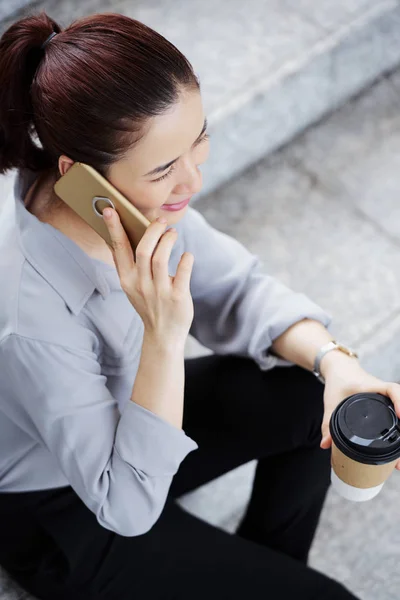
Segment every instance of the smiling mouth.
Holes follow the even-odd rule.
[[[162,206],[173,206],[181,204],[184,202],[188,201],[192,198],[190,197],[188,197],[178,202],[170,203],[166,203]]]

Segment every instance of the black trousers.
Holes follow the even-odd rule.
[[[330,452],[320,449],[320,428],[323,412],[323,388],[313,375],[297,367],[279,368],[264,372],[249,358],[212,355],[186,360],[184,430],[199,443],[199,449],[187,455],[173,481],[165,507],[158,521],[148,533],[135,537],[123,537],[103,528],[70,487],[26,493],[0,494],[0,562],[21,585],[41,600],[211,600],[216,599],[293,600],[350,600],[356,598],[338,583],[306,566],[307,558],[329,484]],[[174,501],[177,497],[253,459],[258,459],[250,503],[236,535],[229,534],[189,514]]]

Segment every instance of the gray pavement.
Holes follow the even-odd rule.
[[[11,18],[16,15],[18,15],[20,11],[28,5],[31,4],[30,0],[0,0],[0,21]]]

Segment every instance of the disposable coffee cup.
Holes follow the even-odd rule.
[[[354,501],[366,501],[377,495],[392,472],[400,456],[400,423],[391,400],[387,397],[377,393],[359,393],[344,399],[337,407],[332,415],[330,422],[330,431],[332,438],[331,480],[333,488],[344,498]]]

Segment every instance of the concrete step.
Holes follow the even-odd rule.
[[[0,0],[0,22],[2,21],[9,20],[19,14],[22,9],[32,4],[31,0]]]
[[[212,139],[210,160],[202,169],[204,174],[204,187],[199,197],[204,196],[288,141],[309,125],[315,122],[367,86],[384,72],[393,69],[400,61],[400,8],[398,0],[246,0],[176,0],[170,3],[163,0],[114,0],[111,9],[141,20],[163,34],[180,48],[192,62],[201,79],[205,106],[209,121]],[[109,0],[41,0],[20,14],[43,9],[64,26],[81,15],[110,10]],[[16,0],[0,0],[4,16],[7,6],[12,10]],[[3,21],[0,27],[4,29],[10,21]]]

